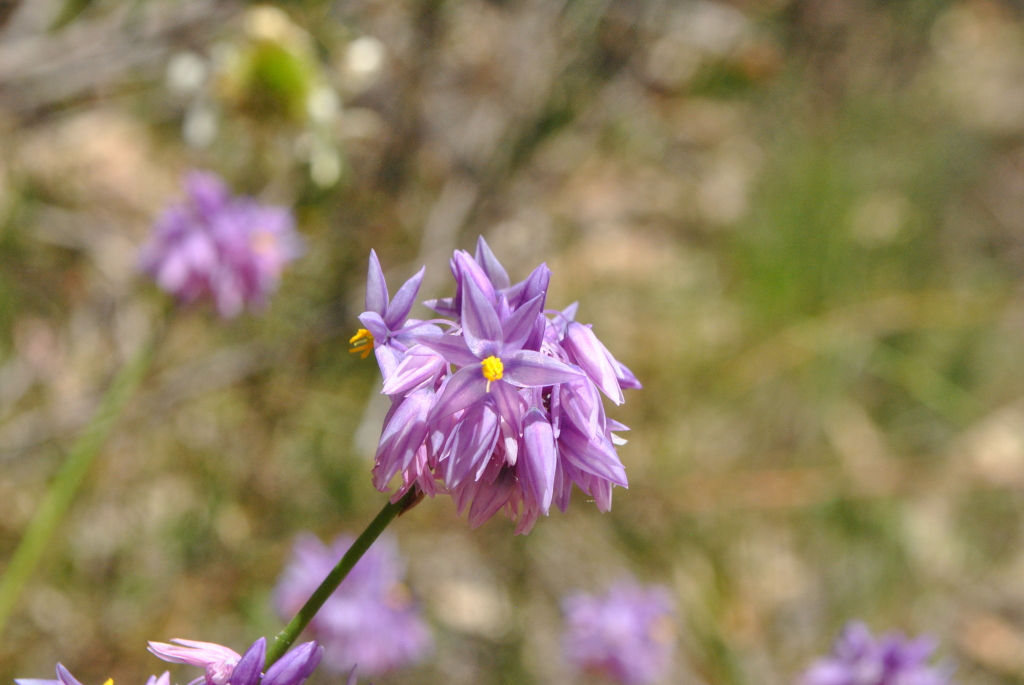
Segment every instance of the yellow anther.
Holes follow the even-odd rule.
[[[114,685],[114,682],[112,678],[108,678],[105,682],[104,685]]]
[[[355,345],[350,351],[350,353],[362,353],[361,358],[364,359],[373,351],[374,345],[374,338],[369,330],[361,328],[356,333],[350,340],[350,344]]]
[[[489,391],[491,383],[498,380],[502,379],[503,375],[503,364],[499,357],[491,356],[481,362],[483,376],[487,381],[486,391]]]

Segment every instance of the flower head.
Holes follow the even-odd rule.
[[[383,392],[392,398],[375,458],[374,485],[384,491],[400,473],[395,501],[413,487],[428,495],[451,493],[459,513],[468,509],[470,525],[479,525],[501,510],[517,521],[516,533],[526,533],[552,503],[565,510],[574,484],[592,497],[603,512],[610,509],[612,486],[628,486],[626,475],[614,446],[622,442],[613,433],[627,428],[606,417],[600,396],[602,392],[618,405],[624,400],[623,389],[641,387],[631,372],[611,355],[589,326],[575,322],[575,304],[561,312],[544,310],[551,271],[542,263],[521,283],[510,284],[509,276],[482,237],[474,255],[457,250],[450,263],[457,287],[455,296],[423,303],[451,320],[405,321],[422,271],[389,303],[376,255],[371,255],[366,312],[359,319],[368,327],[353,339],[366,354],[372,339],[384,379]]]
[[[834,646],[831,654],[814,662],[803,675],[800,681],[801,685],[949,685],[951,676],[950,669],[944,666],[933,666],[928,663],[936,647],[934,640],[926,636],[911,640],[899,632],[887,633],[875,639],[865,624],[857,620],[847,624]]]
[[[568,627],[563,639],[563,650],[568,660],[579,670],[599,672],[625,685],[647,685],[661,680],[670,671],[674,650],[674,627],[672,601],[667,591],[660,587],[644,588],[631,581],[623,581],[613,586],[605,596],[600,597],[579,593],[562,601]]]
[[[411,594],[402,581],[403,565],[393,538],[385,537],[376,542],[358,562],[310,623],[309,628],[325,647],[325,664],[334,671],[345,672],[357,664],[363,672],[375,674],[420,661],[433,646],[429,630],[421,618]],[[274,606],[282,617],[294,615],[353,543],[353,538],[341,535],[328,547],[312,534],[303,534],[295,542],[292,558],[282,574],[274,593]]]
[[[223,317],[235,317],[246,306],[260,306],[277,286],[284,266],[302,252],[302,243],[295,229],[291,212],[285,207],[263,205],[248,197],[233,197],[222,179],[213,173],[193,171],[184,178],[186,200],[167,207],[154,224],[152,235],[141,251],[141,266],[162,289],[186,302],[206,297],[212,299]]]
[[[19,685],[82,685],[62,664],[58,663],[56,667],[56,672],[57,678],[52,680],[48,679],[15,679],[15,683]],[[150,676],[147,681],[146,685],[170,685],[170,679],[169,672],[165,672],[160,676]],[[113,685],[113,679],[108,679],[103,685]]]
[[[266,648],[266,640],[260,637],[242,656],[226,647],[212,643],[178,639],[170,640],[174,644],[149,642],[149,651],[164,661],[202,667],[206,673],[188,685],[197,685],[205,681],[206,685],[301,685],[313,672],[320,663],[324,650],[314,641],[301,644],[288,652],[264,672]]]

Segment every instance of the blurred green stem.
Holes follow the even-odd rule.
[[[95,458],[130,399],[144,378],[153,361],[158,335],[144,344],[135,357],[121,367],[96,412],[76,441],[25,532],[0,581],[0,633],[2,633],[21,592],[34,570],[52,535],[61,522]]]
[[[269,667],[283,656],[330,596],[338,587],[354,566],[389,524],[401,513],[416,504],[422,493],[414,486],[408,493],[396,502],[386,504],[375,518],[359,536],[293,619],[274,639],[267,651],[265,669]]]

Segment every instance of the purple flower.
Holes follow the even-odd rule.
[[[226,647],[212,643],[178,639],[172,639],[173,644],[149,642],[149,651],[164,661],[202,667],[205,671],[204,675],[192,681],[189,685],[197,685],[205,681],[206,685],[301,685],[313,672],[320,663],[324,650],[315,642],[304,643],[292,649],[264,672],[266,645],[266,640],[260,637],[242,656]]]
[[[675,644],[675,630],[673,605],[668,591],[661,587],[644,588],[631,581],[622,581],[611,587],[606,596],[598,597],[581,593],[566,598],[562,604],[568,626],[563,638],[563,651],[569,662],[580,671],[601,673],[625,685],[647,685],[663,679],[671,669]]]
[[[213,173],[193,171],[184,178],[186,199],[165,209],[154,224],[152,235],[141,251],[141,268],[152,277],[162,289],[187,303],[202,298],[212,298],[222,317],[232,318],[247,306],[259,308],[276,288],[285,265],[302,253],[302,242],[296,231],[291,213],[284,207],[262,205],[248,197],[233,197],[222,179]]]
[[[523,281],[514,285],[482,237],[474,255],[457,250],[450,263],[457,287],[455,297],[423,303],[455,321],[405,322],[423,271],[404,286],[391,304],[375,254],[370,259],[367,308],[360,321],[375,331],[361,330],[353,340],[366,355],[373,341],[384,380],[383,392],[393,401],[384,423],[373,470],[374,486],[385,491],[400,474],[395,500],[413,487],[426,494],[449,493],[459,513],[467,510],[470,526],[480,525],[501,510],[517,522],[516,534],[528,532],[540,515],[548,515],[552,502],[565,511],[574,484],[593,498],[602,512],[610,509],[612,486],[627,487],[627,478],[614,445],[623,443],[613,433],[627,428],[606,417],[600,396],[602,392],[618,405],[624,400],[623,389],[641,387],[631,372],[611,355],[589,326],[575,322],[575,304],[561,312],[544,310],[551,271],[542,263]],[[448,324],[444,333],[437,323]]]
[[[946,666],[932,666],[928,663],[936,647],[934,640],[926,636],[912,640],[897,632],[887,633],[876,639],[863,622],[853,621],[847,624],[834,646],[831,654],[814,662],[803,675],[800,681],[801,685],[948,685],[951,681],[951,670]]]
[[[52,680],[48,679],[15,679],[15,683],[19,685],[82,685],[62,664],[58,663],[56,667],[56,672],[57,678]],[[160,676],[150,676],[147,681],[147,685],[170,685],[170,679],[169,672],[165,672]],[[104,685],[113,685],[113,679],[108,679]]]
[[[405,353],[413,343],[407,334],[412,328],[422,327],[423,322],[414,320],[409,322],[410,329],[406,328],[407,319],[413,305],[425,272],[424,267],[401,286],[394,299],[390,300],[387,286],[376,252],[371,250],[369,261],[365,302],[366,310],[358,317],[365,328],[360,328],[350,341],[353,346],[350,352],[361,353],[364,359],[373,350],[385,379],[389,378],[397,366],[405,357]],[[441,373],[440,363],[434,361],[432,370],[434,375]],[[429,327],[439,331],[434,325]]]
[[[334,671],[345,672],[357,664],[362,672],[375,674],[421,661],[432,648],[432,641],[428,627],[420,617],[417,605],[402,580],[403,565],[393,538],[385,537],[376,542],[359,561],[339,587],[328,599],[308,626],[325,648],[325,664]],[[278,614],[287,619],[296,613],[342,557],[355,539],[348,536],[339,536],[329,548],[312,534],[302,534],[296,540],[292,557],[275,588],[273,602]]]

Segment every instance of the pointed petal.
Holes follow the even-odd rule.
[[[379,490],[384,491],[396,473],[407,468],[415,455],[416,451],[428,436],[429,428],[426,422],[434,397],[433,391],[428,388],[423,388],[412,393],[401,402],[385,426],[375,457],[375,465],[373,470],[374,486]]]
[[[14,679],[14,682],[18,685],[62,685],[60,680],[38,679]]]
[[[555,479],[555,469],[557,457],[552,429],[549,420],[541,410],[534,408],[529,411],[524,419],[524,449],[518,465],[518,474],[525,490],[529,492],[544,514],[548,513],[553,498]]]
[[[358,317],[363,326],[372,334],[376,342],[380,344],[384,343],[388,337],[388,328],[379,314],[373,311],[366,311]]]
[[[357,685],[357,665],[353,665],[353,666],[347,678],[346,685]]]
[[[425,273],[425,267],[422,267],[417,273],[403,284],[387,308],[384,320],[390,329],[394,330],[400,327],[408,315],[414,303]]]
[[[540,353],[526,350],[522,350],[503,360],[503,379],[521,387],[534,387],[552,385],[577,379],[585,375],[581,371]]]
[[[572,321],[567,328],[566,335],[562,343],[564,349],[570,354],[571,358],[615,404],[622,404],[624,399],[615,370],[609,358],[610,354],[589,327]]]
[[[620,386],[624,389],[642,389],[642,385],[630,369],[620,362],[613,359],[613,364],[616,370],[616,375],[619,381]]]
[[[235,667],[228,681],[228,685],[254,685],[258,682],[264,666],[266,647],[266,639],[261,637],[247,650]]]
[[[499,354],[502,337],[502,329],[500,321],[493,305],[473,280],[467,280],[464,287],[462,305],[462,315],[461,320],[466,343],[470,350],[480,359]]]
[[[63,685],[82,685],[59,661],[56,666],[56,672],[58,681]]]
[[[424,355],[411,353],[416,349],[414,346],[386,379],[381,393],[389,395],[405,395],[419,386],[436,378],[447,369],[447,362],[436,354]]]
[[[510,281],[507,273],[489,247],[483,236],[479,236],[476,249],[475,260],[481,267],[489,278],[495,289],[501,290],[509,287]]]
[[[512,384],[499,380],[491,383],[490,394],[500,415],[518,434],[521,429],[521,422],[523,410],[523,402],[516,388]]]
[[[494,449],[498,436],[498,416],[496,410],[487,402],[476,404],[468,411],[453,436],[445,482],[450,487],[456,487],[471,474],[477,472],[474,479],[479,480],[480,473]]]
[[[513,493],[515,482],[510,471],[505,468],[493,483],[480,483],[472,503],[468,517],[468,521],[471,528],[479,527],[488,520],[503,507]]]
[[[310,676],[320,661],[323,650],[314,640],[300,645],[289,651],[278,661],[268,668],[262,680],[260,685],[297,685]]]
[[[412,337],[416,342],[432,350],[449,362],[457,366],[462,367],[479,364],[481,360],[471,352],[463,337],[456,335],[419,334]]]
[[[541,312],[543,305],[541,296],[536,296],[514,311],[502,325],[502,335],[501,356],[508,355],[521,349],[532,331]]]
[[[390,344],[386,343],[385,344],[374,347],[374,352],[382,376],[385,381],[391,378],[403,359],[404,355],[396,350]]]
[[[566,458],[569,463],[581,471],[597,476],[623,487],[628,487],[628,482],[624,468],[610,443],[602,438],[589,438],[581,433],[570,424],[563,424],[559,437],[560,455]]]
[[[550,282],[551,274],[551,270],[547,267],[546,263],[543,263],[535,268],[523,283],[523,286],[514,304],[517,307],[530,300],[536,297],[541,297],[541,309],[543,309],[546,299],[547,290]]]
[[[487,275],[478,263],[466,251],[458,251],[453,255],[452,268],[455,275],[458,293],[456,299],[458,300],[460,295],[464,297],[466,285],[471,282],[475,284],[493,306],[497,300],[494,287]]]
[[[371,249],[368,268],[365,304],[366,309],[382,316],[386,313],[389,302],[389,297],[386,282],[376,252]]]
[[[455,302],[455,298],[441,298],[439,299],[432,299],[424,301],[422,304],[442,316],[454,318],[458,318],[460,314],[460,309]]]
[[[440,419],[466,408],[483,399],[486,395],[486,381],[478,364],[462,368],[450,377],[435,404],[427,422],[432,425]]]

